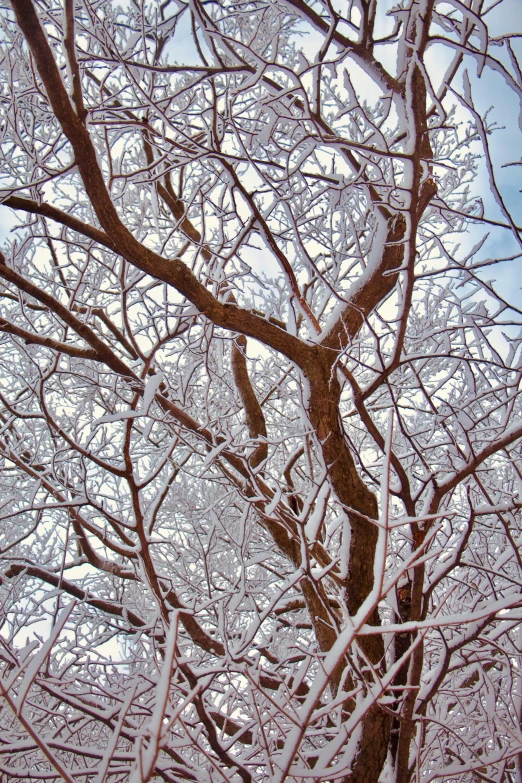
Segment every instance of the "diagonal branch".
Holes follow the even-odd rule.
[[[218,326],[249,335],[280,352],[301,366],[312,350],[297,337],[290,335],[272,323],[236,305],[220,303],[180,259],[166,259],[140,243],[123,224],[108,192],[98,161],[96,151],[87,129],[78,118],[70,102],[49,44],[36,13],[32,0],[12,0],[18,23],[26,39],[36,63],[37,69],[56,117],[73,148],[76,163],[89,198],[102,228],[110,238],[112,248],[134,265],[151,276],[173,286],[201,312]]]
[[[443,496],[453,489],[466,478],[474,473],[484,461],[506,447],[522,438],[522,423],[517,423],[507,428],[502,436],[492,442],[470,458],[466,466],[452,476],[438,483],[435,495],[432,501],[432,507],[438,506]]]
[[[5,319],[0,317],[0,331],[11,334],[20,338],[26,343],[38,345],[52,349],[75,358],[88,359],[96,361],[101,361],[96,351],[91,349],[84,349],[66,344],[52,338],[38,335],[19,327]]]

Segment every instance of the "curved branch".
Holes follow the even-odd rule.
[[[217,325],[253,337],[280,352],[301,366],[310,355],[310,347],[298,338],[284,331],[269,321],[230,303],[224,304],[215,298],[180,259],[166,259],[140,243],[123,224],[108,192],[88,130],[78,118],[70,102],[52,52],[35,10],[32,0],[13,0],[13,7],[20,27],[26,39],[36,63],[37,69],[56,117],[73,148],[75,159],[87,193],[102,228],[110,238],[112,248],[134,265],[151,276],[173,286],[203,314]]]

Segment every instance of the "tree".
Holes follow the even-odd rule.
[[[89,0],[14,0],[2,11],[2,201],[20,217],[0,262],[0,403],[2,599],[0,753],[2,780],[255,782],[522,781],[521,485],[521,310],[484,276],[495,263],[518,264],[522,237],[496,165],[493,120],[480,108],[483,91],[494,84],[518,101],[522,96],[520,35],[487,29],[512,7],[503,0],[406,0],[393,10],[382,0],[243,0],[109,3]]]

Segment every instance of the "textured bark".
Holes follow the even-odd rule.
[[[355,783],[378,783],[379,777],[387,757],[390,732],[391,717],[377,705],[373,705],[364,719],[362,735],[360,741],[357,755],[352,766],[352,772],[349,780]]]
[[[333,487],[340,501],[348,510],[351,528],[348,578],[345,583],[347,608],[352,616],[356,613],[372,589],[374,580],[373,568],[377,538],[377,527],[363,517],[376,519],[378,514],[377,500],[358,474],[353,457],[347,444],[339,414],[340,386],[335,372],[329,362],[317,363],[308,376],[310,387],[309,416],[322,448],[323,458],[328,467]],[[354,783],[376,783],[386,759],[391,722],[388,715],[376,704],[364,718],[360,740],[350,779]],[[379,671],[383,667],[384,646],[382,636],[376,634],[359,638],[359,643],[363,652]],[[379,625],[380,621],[377,608],[368,619],[370,625]]]
[[[400,269],[404,256],[404,242],[406,227],[406,221],[401,214],[388,218],[388,224],[386,240],[381,261],[376,267],[364,273],[356,284],[356,289],[340,319],[323,339],[322,346],[338,350],[345,347],[350,340],[354,338],[368,317],[382,300],[393,290],[397,282],[398,272],[393,274],[394,270]]]
[[[255,468],[266,459],[268,452],[268,445],[266,441],[267,433],[265,420],[262,410],[251,383],[248,373],[246,354],[247,340],[243,335],[239,335],[235,340],[232,346],[232,368],[235,382],[242,401],[250,436],[254,440],[260,437],[265,440],[256,447],[249,460],[251,467]]]

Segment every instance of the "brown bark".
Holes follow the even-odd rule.
[[[261,437],[266,442],[260,442],[250,457],[249,462],[253,469],[259,466],[268,456],[267,432],[265,420],[262,409],[251,383],[248,372],[246,354],[247,341],[245,335],[239,335],[235,340],[232,346],[232,369],[236,386],[242,401],[250,437],[255,440]]]
[[[340,387],[335,370],[330,362],[317,361],[307,375],[310,385],[309,416],[322,448],[323,459],[328,467],[331,480],[339,501],[347,508],[355,511],[349,514],[351,533],[348,576],[345,584],[347,608],[352,616],[356,613],[372,589],[374,580],[373,568],[377,538],[377,527],[362,516],[376,519],[378,514],[377,500],[359,475],[347,443],[339,413]],[[364,718],[358,750],[349,778],[352,783],[376,783],[386,759],[391,718],[376,704]],[[376,634],[359,638],[359,643],[362,650],[378,671],[383,668],[384,646],[382,636]],[[377,607],[367,621],[373,625],[380,625]],[[325,651],[331,648],[330,639],[324,639]]]

